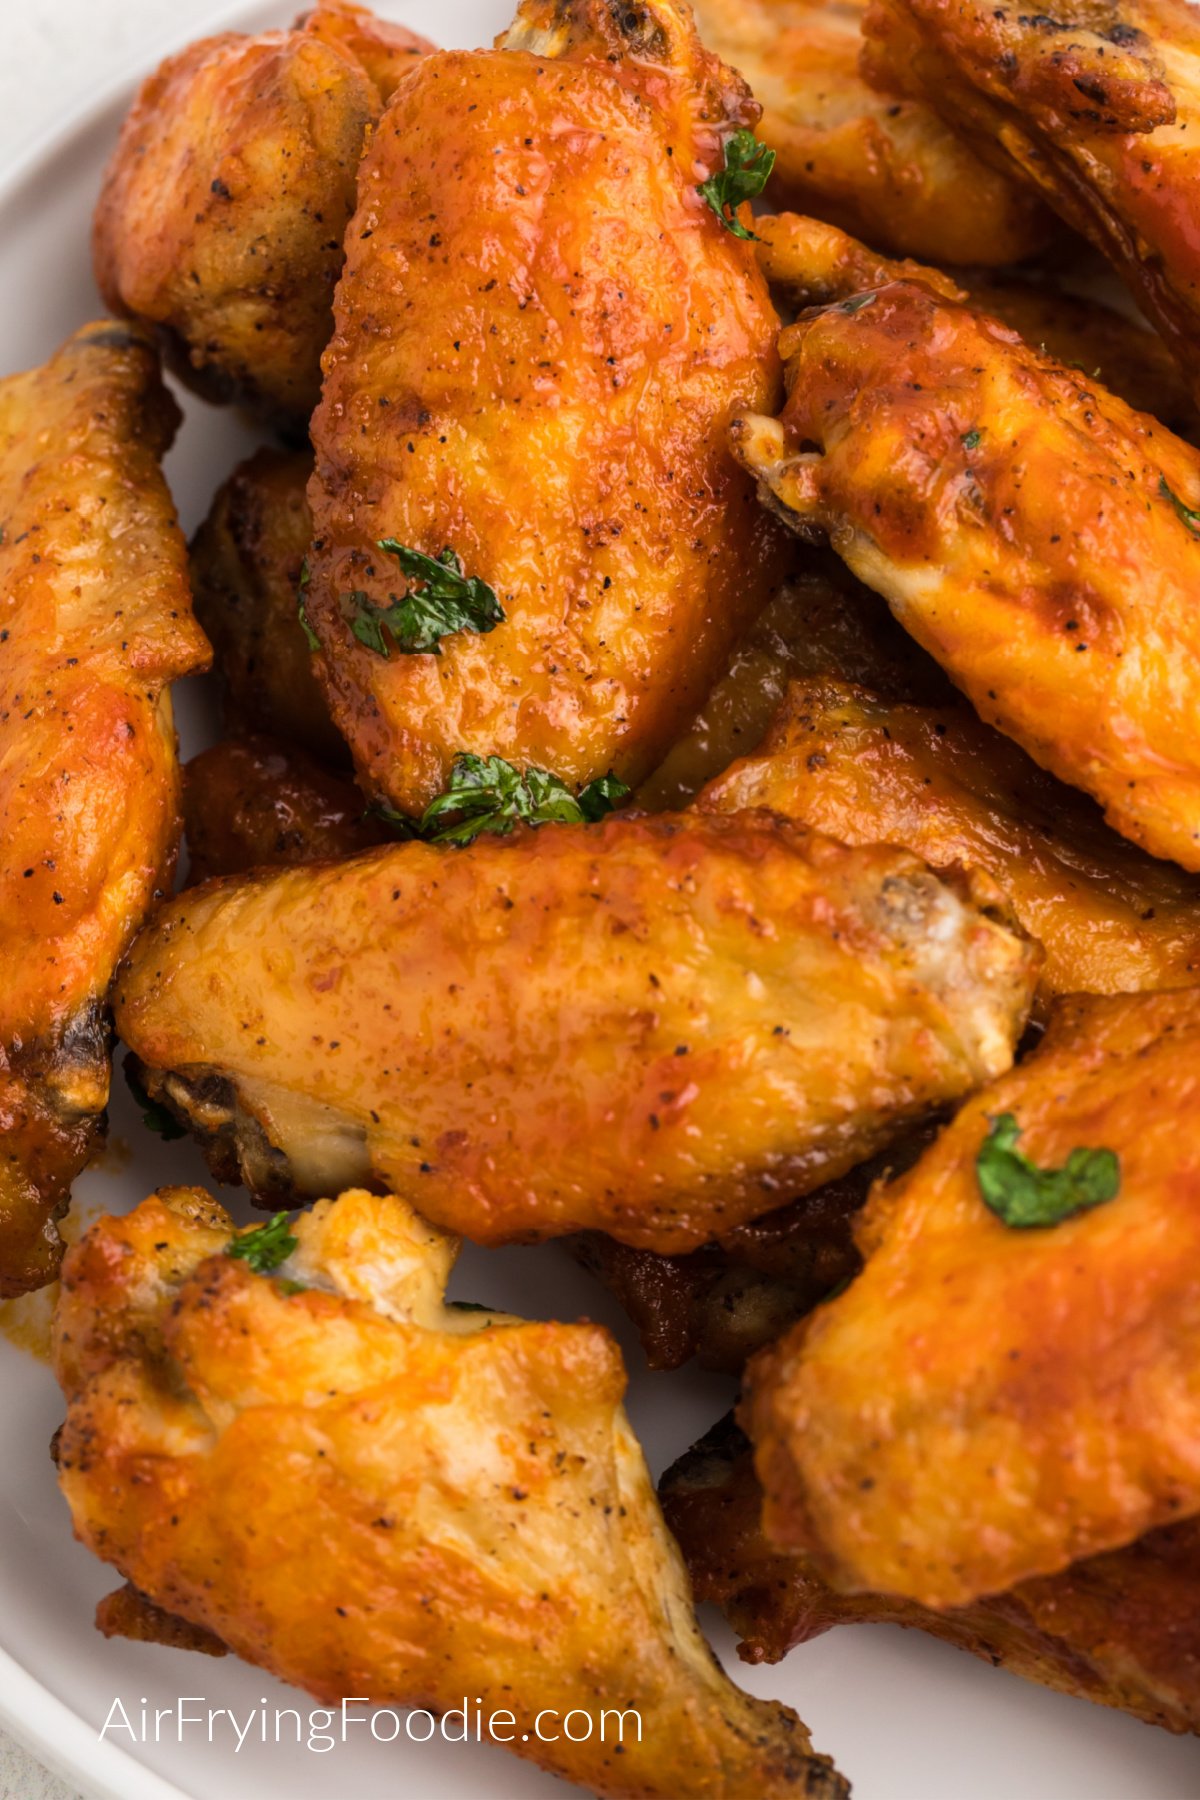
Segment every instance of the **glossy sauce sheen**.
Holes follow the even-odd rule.
[[[721,138],[755,111],[742,85],[701,49],[682,14],[623,14],[657,31],[645,56],[630,54],[606,7],[583,0],[572,9],[571,44],[558,60],[517,49],[434,55],[401,83],[364,162],[313,439],[317,452],[310,618],[324,646],[317,666],[367,785],[413,812],[442,787],[455,752],[497,753],[580,784],[611,769],[634,781],[662,757],[722,668],[738,631],[767,599],[781,572],[779,536],[722,442],[731,411],[778,394],[777,321],[750,247],[727,233],[694,190],[721,161]],[[487,636],[458,632],[434,655],[380,657],[353,639],[341,596],[360,589],[382,604],[404,584],[374,541],[386,535],[435,555],[447,544],[495,590],[508,619]]]

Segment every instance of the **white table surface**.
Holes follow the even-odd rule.
[[[89,92],[143,59],[152,64],[167,43],[182,43],[221,8],[221,0],[28,0],[8,0],[4,7],[4,54],[0,61],[0,171],[19,152],[87,98]],[[76,1793],[47,1771],[0,1729],[0,1800],[78,1800]]]

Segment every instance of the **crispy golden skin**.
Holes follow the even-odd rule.
[[[313,466],[311,455],[264,448],[240,465],[216,493],[208,515],[195,534],[190,553],[197,614],[214,648],[216,670],[221,682],[225,724],[232,733],[260,732],[293,741],[329,763],[347,760],[346,744],[329,717],[298,614],[298,598],[313,527],[305,489]]]
[[[68,1404],[59,1444],[59,1474],[79,1538],[157,1604],[210,1632],[235,1652],[333,1705],[354,1694],[377,1704],[444,1710],[476,1695],[485,1715],[508,1712],[513,1751],[604,1796],[837,1799],[849,1791],[788,1708],[742,1695],[723,1675],[695,1625],[686,1578],[621,1404],[626,1379],[618,1349],[604,1330],[591,1324],[527,1323],[507,1315],[447,1308],[442,1295],[457,1247],[395,1199],[353,1192],[320,1204],[293,1226],[298,1243],[275,1280],[226,1255],[232,1221],[199,1189],[170,1189],[122,1219],[103,1218],[69,1256],[56,1323],[56,1367]],[[579,1743],[538,1738],[535,1715],[578,1708],[593,1720],[593,1736]],[[618,1750],[614,1712],[634,1709],[645,1722],[639,1737],[630,1719]]]
[[[916,280],[952,300],[967,301],[1013,328],[1024,341],[1102,383],[1113,393],[1195,443],[1200,434],[1200,417],[1176,362],[1156,333],[1091,296],[1085,301],[1046,280],[959,269],[954,276],[918,261],[889,259],[835,227],[793,212],[756,218],[757,255],[769,283],[794,310],[843,299],[894,280]]]
[[[299,15],[294,28],[347,50],[365,70],[386,104],[399,82],[410,72],[414,60],[431,52],[434,47],[429,40],[392,21],[378,17],[367,7],[353,4],[348,0],[321,0],[311,12]]]
[[[657,769],[637,788],[632,804],[649,811],[680,809],[737,757],[753,752],[768,731],[793,678],[835,673],[899,699],[942,701],[954,691],[938,667],[893,620],[881,598],[855,579],[832,553],[809,548],[771,601],[736,646],[725,673],[712,690],[689,727]]]
[[[184,770],[184,817],[191,884],[264,866],[279,866],[346,857],[389,840],[390,833],[382,820],[365,812],[364,798],[352,782],[327,771],[308,754],[278,740],[257,736],[224,740],[191,760]]]
[[[983,0],[872,0],[866,19],[865,71],[871,79],[925,99],[1009,174],[1021,177],[1110,260],[1196,384],[1200,368],[1200,182],[1200,18],[1185,0],[1071,0],[1052,15],[1024,13]]]
[[[366,133],[384,104],[374,80],[354,54],[355,36],[345,8],[317,9],[304,28],[248,36],[231,32],[198,41],[165,62],[140,88],[104,176],[94,223],[93,250],[97,285],[111,310],[155,325],[178,373],[208,399],[242,399],[274,423],[302,429],[320,396],[320,358],[332,328],[332,296],[343,259],[342,239],[355,203],[356,176]],[[397,27],[389,28],[418,52],[432,47]]]
[[[909,1166],[933,1136],[934,1124],[914,1128],[889,1149],[791,1204],[721,1233],[714,1242],[686,1255],[668,1256],[622,1244],[600,1233],[587,1233],[571,1245],[578,1260],[614,1294],[637,1328],[649,1368],[674,1369],[694,1356],[703,1368],[739,1372],[749,1356],[769,1343],[859,1269],[860,1260],[853,1241],[853,1222],[875,1180]]]
[[[773,1543],[809,1553],[819,1573],[840,1589],[879,1591],[940,1608],[958,1606],[1131,1541],[1200,1510],[1200,1384],[1193,1347],[1200,1320],[1194,1273],[1200,1229],[1200,1157],[1192,1124],[1200,1092],[1200,991],[1061,1001],[1039,1049],[1012,1073],[973,1098],[908,1175],[872,1194],[857,1235],[866,1266],[847,1290],[753,1362],[744,1413],[767,1498],[763,1522]],[[1043,1167],[1060,1167],[1074,1147],[1109,1147],[1121,1161],[1117,1198],[1047,1229],[1012,1229],[983,1204],[975,1160],[993,1119],[1007,1112],[1018,1120],[1021,1152]]]
[[[1126,1548],[1098,1556],[959,1609],[939,1613],[883,1594],[839,1594],[827,1586],[808,1559],[774,1550],[761,1531],[761,1496],[747,1439],[728,1418],[666,1472],[659,1488],[664,1514],[685,1555],[696,1599],[720,1606],[742,1639],[738,1652],[748,1663],[772,1662],[836,1624],[879,1621],[919,1628],[1027,1679],[1125,1711],[1176,1732],[1200,1731],[1200,1522],[1195,1519],[1148,1534]]]
[[[574,786],[612,770],[633,784],[660,760],[723,669],[734,642],[782,578],[784,543],[723,443],[730,413],[778,394],[777,321],[750,246],[725,231],[696,191],[697,176],[721,166],[723,138],[758,115],[744,85],[698,45],[687,9],[670,0],[631,10],[575,0],[562,9],[528,0],[500,49],[427,58],[398,91],[364,161],[320,409],[315,416],[314,544],[308,614],[323,646],[316,665],[366,788],[415,813],[443,786],[455,753],[464,750],[549,769]],[[441,654],[379,654],[354,638],[346,611],[355,592],[382,606],[404,585],[396,563],[376,547],[386,536],[436,557],[447,545],[494,590],[507,618],[488,634],[460,630],[440,643]]]
[[[1022,181],[997,173],[943,123],[933,106],[871,87],[858,73],[865,0],[698,0],[695,17],[706,45],[745,77],[764,111],[758,135],[778,153],[768,197],[780,204],[806,209],[893,251],[942,262],[999,265],[1018,260],[1046,241],[1049,221]]]
[[[488,1244],[600,1228],[630,1243],[677,1253],[820,1184],[877,1151],[907,1123],[1009,1066],[1041,954],[992,911],[995,888],[939,880],[910,854],[885,848],[848,850],[765,814],[723,819],[683,814],[530,830],[453,851],[411,842],[364,854],[350,864],[284,872],[193,890],[159,913],[126,962],[117,989],[119,1031],[144,1064],[147,1086],[205,1136],[218,1176],[242,1176],[254,1190],[312,1193],[371,1176],[402,1193],[435,1221]]]
[[[160,889],[169,884],[179,833],[178,773],[168,683],[206,664],[208,649],[191,615],[183,543],[158,461],[173,436],[178,414],[160,381],[154,350],[142,332],[106,320],[80,329],[44,366],[0,382],[0,933],[6,966],[0,1012],[0,1295],[19,1293],[52,1280],[63,1252],[54,1220],[66,1210],[71,1182],[99,1140],[110,1075],[106,997],[114,967]]]
[[[1200,538],[1180,509],[1200,504],[1200,452],[1107,392],[1020,341],[1009,329],[912,281],[895,281],[804,317],[780,339],[788,361],[789,399],[781,420],[742,417],[732,427],[738,453],[760,477],[762,493],[798,531],[828,538],[858,576],[883,594],[899,619],[963,689],[983,719],[1013,738],[1044,768],[1093,795],[1115,828],[1150,852],[1200,870],[1200,614],[1195,604]]]
[[[1115,992],[1186,986],[1200,980],[1200,881],[1130,846],[1108,829],[1088,800],[1041,771],[1019,748],[984,725],[961,702],[921,707],[883,699],[866,689],[828,678],[791,686],[775,723],[757,754],[743,758],[707,786],[697,804],[725,812],[764,806],[847,843],[901,843],[937,869],[962,865],[984,868],[1007,894],[1020,921],[1045,948],[1042,993]]]

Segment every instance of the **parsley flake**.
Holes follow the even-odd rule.
[[[1200,535],[1200,511],[1189,508],[1172,490],[1164,477],[1160,473],[1159,489],[1160,495],[1169,501],[1178,515],[1194,534]]]
[[[980,429],[975,428],[965,433],[961,438],[962,446],[969,452],[978,448],[982,440],[982,433]]]
[[[758,241],[757,235],[743,226],[737,217],[736,209],[743,202],[762,194],[777,157],[775,151],[757,141],[752,131],[743,128],[734,132],[724,143],[724,168],[697,186],[697,190],[725,229],[737,238]]]
[[[857,313],[875,302],[877,296],[875,291],[867,291],[853,296],[838,305],[838,310],[851,315]]]
[[[141,1110],[143,1123],[146,1127],[167,1142],[181,1139],[187,1135],[186,1129],[169,1109],[150,1097],[136,1071],[131,1058],[127,1056],[122,1065],[126,1082],[133,1097]]]
[[[1119,1157],[1111,1149],[1077,1147],[1070,1152],[1064,1165],[1058,1168],[1041,1168],[1015,1147],[1022,1131],[1012,1113],[995,1116],[976,1157],[976,1178],[985,1205],[1012,1229],[1050,1228],[1080,1212],[1108,1202],[1118,1194],[1121,1178]]]
[[[558,776],[535,767],[522,771],[498,756],[483,758],[463,752],[456,757],[447,788],[428,805],[419,822],[416,834],[433,842],[466,844],[482,833],[509,834],[517,822],[531,824],[596,822],[612,809],[630,790],[611,773],[587,784],[576,796]]]
[[[320,641],[308,618],[306,608],[306,596],[310,578],[310,568],[306,558],[302,564],[297,596],[297,614],[309,651],[314,653],[320,649]]]
[[[410,586],[404,596],[391,595],[388,606],[378,606],[360,589],[345,596],[355,610],[350,621],[352,633],[364,646],[386,659],[391,654],[384,633],[385,627],[401,654],[440,654],[440,639],[460,631],[487,634],[506,619],[494,590],[479,577],[467,577],[457,553],[447,546],[436,559],[391,538],[378,539],[379,549],[396,558]]]
[[[268,1274],[278,1268],[298,1246],[299,1239],[289,1231],[289,1214],[284,1210],[273,1215],[269,1222],[262,1226],[242,1233],[232,1238],[226,1248],[226,1254],[232,1258],[246,1260],[257,1274]]]

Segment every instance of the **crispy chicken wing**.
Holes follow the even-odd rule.
[[[216,671],[221,681],[225,724],[232,733],[261,732],[297,743],[330,764],[347,760],[346,743],[334,726],[315,674],[298,609],[312,527],[306,492],[312,465],[311,454],[262,449],[241,465],[219,490],[191,545],[191,567],[197,614],[214,647]]]
[[[1018,747],[980,723],[961,702],[933,707],[894,703],[863,688],[828,679],[791,686],[779,715],[757,754],[741,759],[707,786],[697,804],[725,812],[765,806],[846,843],[901,843],[937,869],[962,865],[983,867],[1006,892],[1020,921],[1047,951],[1041,983],[1045,994],[1085,991],[1103,993],[1186,986],[1200,981],[1200,880],[1135,849],[1108,829],[1089,801],[1038,769]]]
[[[1085,300],[1056,286],[1043,271],[1025,277],[959,269],[955,275],[913,260],[889,259],[837,228],[794,212],[756,218],[759,263],[771,286],[793,310],[844,299],[894,280],[916,280],[952,300],[967,301],[1013,328],[1024,341],[1102,383],[1115,394],[1193,442],[1200,438],[1200,416],[1176,363],[1160,337],[1140,322],[1110,308],[1091,295]]]
[[[661,759],[724,667],[733,644],[782,578],[784,545],[724,445],[729,415],[778,393],[777,321],[753,255],[704,202],[696,183],[721,167],[726,139],[758,116],[744,84],[699,46],[687,8],[671,0],[625,9],[600,0],[527,0],[499,49],[428,58],[399,89],[365,157],[321,405],[315,417],[314,545],[307,615],[322,644],[317,667],[367,788],[413,814],[441,789],[459,750],[549,769],[574,787],[612,770],[633,784]],[[458,558],[461,585],[485,583],[472,626],[455,625],[431,653],[380,622],[409,582],[384,540],[431,557]]]
[[[686,1255],[669,1256],[623,1244],[598,1232],[585,1234],[571,1245],[579,1261],[613,1293],[635,1324],[651,1369],[674,1369],[694,1356],[703,1367],[736,1373],[753,1353],[769,1343],[859,1269],[860,1260],[853,1241],[853,1222],[875,1180],[909,1166],[930,1140],[935,1126],[928,1124],[914,1129],[884,1152],[787,1206],[720,1233],[714,1242]]]
[[[1094,795],[1114,827],[1152,853],[1200,870],[1200,612],[1195,603],[1200,551],[1200,453],[1098,386],[1023,344],[1008,328],[913,281],[894,281],[803,317],[780,341],[788,361],[789,401],[780,420],[743,416],[732,427],[739,455],[760,477],[762,495],[800,532],[828,538],[858,576],[883,594],[903,625],[940,661],[986,721],[1015,739],[1047,770]]]
[[[1110,260],[1191,376],[1194,389],[1200,375],[1200,97],[1200,18],[1187,0],[1069,0],[1051,15],[1025,12],[987,0],[872,0],[866,19],[865,70],[871,79],[926,100],[1010,175],[1021,177]]]
[[[177,412],[161,383],[153,349],[142,332],[106,320],[80,329],[44,366],[0,381],[0,926],[5,970],[0,1016],[0,1295],[20,1292],[52,1280],[63,1252],[54,1220],[66,1209],[71,1183],[100,1139],[109,1082],[107,991],[114,967],[160,889],[169,884],[178,838],[178,773],[168,683],[207,661],[207,647],[190,613],[184,547],[158,461],[174,434]]]
[[[728,1418],[666,1472],[659,1490],[665,1516],[684,1553],[697,1600],[720,1605],[742,1639],[738,1653],[750,1663],[779,1661],[790,1649],[841,1623],[878,1622],[915,1626],[1015,1673],[1058,1690],[1125,1710],[1177,1733],[1200,1731],[1200,1519],[1149,1533],[1126,1548],[1095,1557],[964,1607],[937,1612],[882,1594],[841,1594],[828,1587],[807,1558],[774,1550],[761,1531],[761,1494],[748,1441]]]
[[[257,867],[307,863],[328,858],[342,858],[387,841],[391,835],[382,820],[366,812],[363,797],[351,781],[328,772],[307,753],[273,739],[259,736],[224,740],[191,760],[184,770],[184,817],[189,860],[189,882],[195,884],[216,876],[238,874]]]
[[[886,848],[848,850],[765,814],[723,819],[681,815],[529,830],[451,851],[410,841],[337,865],[220,883],[181,896],[142,935],[118,981],[119,1031],[145,1066],[146,1086],[198,1130],[221,1179],[241,1175],[256,1192],[316,1192],[370,1175],[411,1199],[429,1218],[485,1243],[531,1239],[597,1227],[643,1247],[679,1252],[816,1186],[878,1150],[907,1123],[1008,1066],[1035,980],[1040,953],[993,912],[994,888],[937,879],[913,856]]]
[[[1131,1542],[1143,1533],[1200,1512],[1200,1383],[1195,1346],[1200,1324],[1200,1155],[1193,1126],[1200,1095],[1200,990],[1062,1001],[1037,1052],[970,1102],[909,1173],[872,1194],[857,1234],[866,1265],[850,1287],[753,1362],[744,1413],[766,1495],[764,1525],[773,1543],[810,1554],[819,1573],[840,1589],[884,1592],[940,1608],[957,1606]],[[1104,1150],[1118,1159],[1117,1195],[1041,1229],[1014,1227],[984,1203],[982,1181],[1013,1180],[1012,1156],[1059,1171],[1071,1153]],[[1000,1150],[1012,1117],[1020,1147]]]
[[[696,19],[705,44],[744,76],[764,110],[759,136],[778,152],[769,195],[781,204],[805,208],[888,249],[941,262],[998,265],[1018,260],[1046,241],[1049,219],[1020,180],[996,172],[946,126],[930,104],[872,88],[858,72],[866,0],[697,0]]]
[[[944,700],[954,691],[939,668],[894,621],[885,604],[830,553],[807,548],[774,600],[770,602],[736,646],[725,674],[712,690],[690,726],[657,769],[637,788],[633,804],[648,811],[680,809],[735,759],[754,750],[766,735],[793,678],[834,673],[899,699]]]
[[[353,1694],[376,1704],[444,1710],[476,1695],[486,1718],[500,1709],[513,1751],[604,1796],[754,1800],[796,1795],[835,1800],[849,1791],[788,1708],[741,1694],[724,1676],[695,1625],[685,1575],[621,1404],[625,1381],[617,1346],[594,1324],[535,1323],[443,1303],[456,1246],[395,1199],[350,1192],[299,1220],[274,1278],[232,1254],[232,1221],[199,1189],[171,1189],[151,1198],[125,1219],[102,1219],[68,1258],[56,1326],[56,1366],[68,1404],[58,1448],[59,1474],[79,1538],[157,1604],[210,1632],[238,1654],[334,1705]],[[581,1709],[594,1732],[538,1732],[535,1716]],[[616,1712],[627,1715],[618,1748]]]
[[[373,29],[353,30],[353,9],[317,7],[304,28],[249,36],[230,32],[201,40],[166,61],[140,88],[104,176],[94,224],[94,263],[100,291],[111,310],[155,325],[179,374],[209,399],[240,398],[278,424],[303,428],[320,394],[320,357],[332,330],[331,300],[343,259],[342,239],[355,202],[356,177],[366,132],[379,115],[384,101],[372,75],[384,73]],[[401,29],[376,22],[408,62],[431,46]],[[367,38],[372,74],[354,54],[360,36]]]

